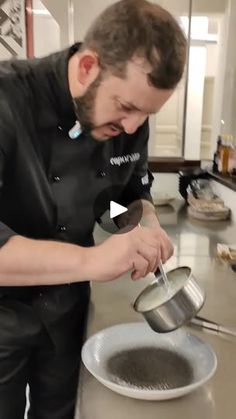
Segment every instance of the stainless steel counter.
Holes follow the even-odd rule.
[[[216,334],[191,327],[191,332],[212,345],[218,359],[218,366],[214,377],[205,385],[191,394],[178,399],[159,402],[141,401],[118,395],[102,385],[82,367],[78,398],[78,406],[76,419],[176,419],[180,418],[193,419],[234,419],[236,407],[236,338]],[[172,238],[175,248],[174,256],[168,261],[166,268],[170,269],[182,265],[187,265],[191,267],[195,276],[206,292],[207,298],[200,315],[223,324],[236,327],[236,274],[227,266],[220,262],[215,258],[217,242],[236,243],[236,227],[228,221],[207,223],[188,219],[185,210],[177,200],[172,207],[159,208],[159,215],[161,223]],[[88,337],[100,330],[115,324],[144,320],[132,310],[131,304],[140,291],[150,282],[150,278],[133,283],[127,275],[113,282],[104,284],[92,284],[92,296],[87,333]],[[108,235],[97,227],[95,235],[97,241],[104,240]]]

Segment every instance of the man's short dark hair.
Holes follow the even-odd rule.
[[[89,29],[85,37],[84,43],[84,47],[92,50],[97,53],[101,68],[108,70],[120,77],[125,77],[126,73],[127,63],[135,57],[140,57],[145,59],[151,66],[151,71],[148,75],[149,82],[155,87],[165,89],[171,89],[175,87],[180,80],[183,74],[186,57],[186,38],[181,28],[173,16],[167,11],[158,5],[149,2],[145,0],[121,0],[107,8],[99,15]]]

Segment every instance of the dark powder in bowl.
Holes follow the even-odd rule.
[[[193,380],[193,370],[187,359],[175,352],[165,349],[153,347],[141,347],[126,350],[115,353],[107,361],[107,370],[110,380],[115,383],[133,388],[145,390],[167,390],[182,387],[191,384]]]

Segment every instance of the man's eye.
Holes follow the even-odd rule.
[[[120,103],[119,104],[120,109],[126,112],[131,112],[132,110],[130,107]]]

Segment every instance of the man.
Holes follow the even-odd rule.
[[[24,417],[26,383],[30,388],[30,419],[73,419],[81,347],[89,296],[89,281],[110,281],[131,270],[131,278],[136,280],[157,269],[160,259],[164,262],[171,256],[173,250],[171,242],[157,220],[150,195],[151,175],[147,170],[148,115],[157,113],[172,93],[183,73],[186,48],[185,38],[177,23],[167,11],[143,0],[123,0],[107,8],[91,26],[82,45],[76,45],[69,49],[39,60],[2,62],[0,68],[0,181],[1,189],[0,208],[0,417],[6,419],[20,419]],[[100,245],[94,246],[93,237],[94,224],[106,210],[107,203],[99,202],[98,210],[94,208],[98,196],[116,184],[112,198],[125,206],[142,199],[144,226],[111,236]]]

